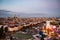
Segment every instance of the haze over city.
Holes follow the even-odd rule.
[[[26,17],[60,17],[60,6],[59,8],[60,4],[60,0],[0,0],[0,17],[12,16],[10,15],[14,14],[13,15],[15,14],[19,16]]]

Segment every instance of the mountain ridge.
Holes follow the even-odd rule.
[[[11,17],[16,14],[17,16],[26,17],[49,17],[51,15],[49,15],[45,13],[30,13],[32,14],[26,13],[18,12],[14,12],[6,10],[0,10],[0,17],[5,17],[10,16]],[[51,17],[52,17],[53,16],[51,16]]]

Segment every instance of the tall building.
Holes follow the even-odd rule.
[[[47,28],[50,27],[50,21],[46,21],[46,26]]]

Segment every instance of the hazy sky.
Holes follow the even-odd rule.
[[[60,0],[0,0],[0,10],[7,10],[11,11],[24,13],[28,14],[37,13],[41,13],[48,14],[53,16],[53,15],[57,16],[55,15],[59,16],[60,14],[60,6],[59,8],[60,4],[59,5],[60,1]]]

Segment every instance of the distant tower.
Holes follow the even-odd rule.
[[[16,17],[16,14],[14,14],[14,18],[15,20],[13,21],[18,22],[19,22],[18,19],[19,19],[17,15]]]

